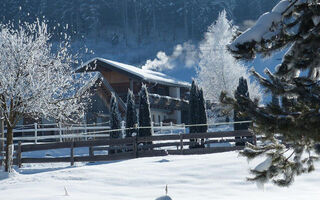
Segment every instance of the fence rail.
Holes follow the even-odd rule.
[[[100,138],[109,137],[110,133],[116,131],[121,131],[123,134],[126,130],[134,128],[125,128],[125,124],[123,121],[120,129],[116,129],[110,130],[110,126],[101,126],[109,122],[97,124],[100,126],[95,126],[95,124],[63,124],[59,123],[55,124],[37,124],[37,123],[20,126],[12,131],[15,133],[19,133],[28,134],[23,136],[17,137],[12,138],[17,142],[22,140],[37,143],[44,140],[60,141],[61,142],[65,139],[74,139],[76,138],[85,140],[93,138]],[[187,128],[194,126],[203,126],[205,125],[213,127],[213,126],[230,125],[241,123],[250,123],[253,121],[242,121],[240,122],[226,122],[206,124],[195,124],[189,125],[181,124],[165,123],[153,124],[149,127],[136,127],[135,129],[151,128],[154,135],[171,134],[188,133]],[[0,141],[6,141],[5,137],[0,139]],[[4,130],[5,134],[8,130]]]
[[[99,140],[60,142],[41,144],[22,144],[21,141],[14,147],[16,154],[15,152],[14,164],[20,167],[24,163],[70,162],[71,166],[76,162],[86,162],[103,161],[129,159],[133,158],[158,156],[175,155],[203,154],[239,150],[243,149],[243,146],[213,147],[209,145],[213,143],[232,142],[244,142],[248,141],[255,144],[255,139],[252,133],[247,130],[243,131],[229,131],[221,132],[201,133],[170,135],[163,135],[144,137],[133,137],[121,139]],[[70,148],[70,156],[64,157],[48,157],[40,158],[24,157],[22,153],[26,152],[55,149],[60,149],[63,148]],[[74,156],[74,148],[88,147],[89,156]],[[194,148],[188,149],[187,146],[193,146],[198,142],[194,140],[203,141],[203,145],[202,148]],[[104,155],[95,155],[94,151],[108,150],[108,154]],[[171,147],[173,148],[166,149],[163,147]],[[111,149],[114,153],[111,155]]]

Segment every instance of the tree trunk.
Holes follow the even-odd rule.
[[[12,155],[13,154],[9,153],[9,149],[10,147],[13,143],[13,128],[11,126],[7,125],[7,133],[6,150],[5,167],[5,171],[10,173],[11,167],[12,166],[10,162],[13,160]]]

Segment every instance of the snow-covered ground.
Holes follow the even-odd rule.
[[[28,164],[9,177],[2,172],[0,175],[0,193],[1,199],[28,200],[58,200],[63,199],[73,200],[106,199],[115,200],[138,199],[153,200],[160,196],[164,195],[164,188],[167,183],[170,197],[175,200],[215,199],[224,200],[246,200],[255,199],[280,200],[319,199],[320,195],[318,184],[320,176],[320,169],[314,172],[301,177],[297,177],[295,183],[290,188],[279,188],[269,184],[265,185],[264,189],[258,189],[256,185],[252,183],[246,182],[245,178],[248,174],[248,164],[245,158],[239,157],[236,152],[186,156],[173,156],[144,158],[122,161],[91,164],[78,164],[74,167],[70,167],[66,164]],[[65,196],[65,187],[70,196]]]

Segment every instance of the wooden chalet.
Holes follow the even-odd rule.
[[[137,110],[138,108],[139,102],[138,94],[141,88],[142,84],[146,84],[149,92],[149,97],[152,121],[155,123],[166,122],[182,123],[187,121],[188,112],[187,109],[188,101],[187,101],[190,88],[190,84],[189,83],[177,80],[162,73],[148,70],[144,70],[133,66],[101,58],[95,58],[80,66],[77,70],[78,73],[87,72],[96,73],[94,80],[98,83],[90,88],[93,92],[92,107],[87,114],[87,122],[89,123],[96,122],[97,123],[105,121],[109,119],[109,113],[111,93],[114,92],[118,100],[119,109],[123,117],[126,110],[126,99],[128,89],[132,90],[135,96]]]

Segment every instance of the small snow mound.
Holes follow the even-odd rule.
[[[162,159],[155,162],[163,163],[165,162],[169,162],[171,161],[166,159]]]
[[[2,180],[15,177],[19,175],[13,168],[12,171],[10,173],[2,171],[0,171],[0,180]],[[2,169],[0,169],[0,170],[4,170]]]
[[[157,198],[156,200],[172,200],[172,198],[166,195],[167,196],[162,196]]]

